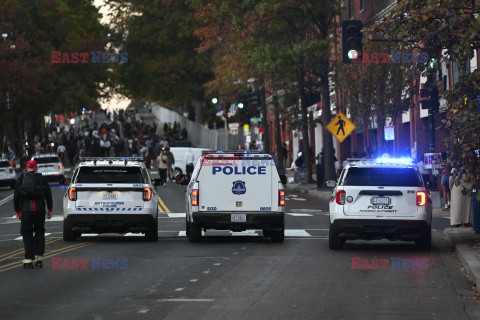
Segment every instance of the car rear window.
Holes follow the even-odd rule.
[[[34,158],[34,159],[37,163],[38,164],[52,163],[56,163],[61,162],[58,157],[54,156],[56,157],[44,157]]]
[[[76,183],[97,183],[101,184],[106,183],[146,183],[144,178],[139,167],[81,167],[77,176]]]
[[[1,161],[0,164],[0,168],[10,167],[10,163],[7,161]]]
[[[348,170],[343,182],[343,186],[389,186],[412,187],[417,187],[422,186],[417,172],[412,168],[368,168],[351,167]]]

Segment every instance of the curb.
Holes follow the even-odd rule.
[[[477,288],[480,288],[480,262],[475,256],[472,250],[468,246],[467,244],[463,243],[463,237],[459,236],[452,235],[446,231],[444,232],[451,243],[452,247],[457,255],[468,276],[475,282]]]

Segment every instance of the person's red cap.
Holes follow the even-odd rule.
[[[37,169],[37,162],[34,160],[29,160],[31,161],[27,161],[26,164],[26,168],[29,169]]]

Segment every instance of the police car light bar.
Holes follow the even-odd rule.
[[[84,162],[93,161],[95,166],[97,161],[124,161],[126,166],[128,161],[133,162],[143,162],[143,158],[141,157],[81,157],[79,162]]]
[[[376,161],[377,163],[394,164],[414,164],[412,158],[377,158]]]
[[[204,150],[203,152],[202,150],[202,155],[207,154],[264,154],[265,152],[254,150]]]

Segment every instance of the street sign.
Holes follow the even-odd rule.
[[[254,118],[250,118],[250,122],[253,124],[257,124],[261,122],[261,118],[259,117],[252,117]]]
[[[338,112],[332,120],[326,127],[329,131],[333,135],[341,142],[342,142],[354,131],[356,127],[355,126],[342,112]]]
[[[394,140],[394,126],[385,126],[384,129],[384,134],[385,140]]]

